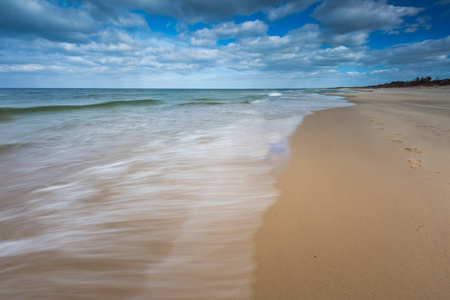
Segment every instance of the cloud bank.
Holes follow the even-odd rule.
[[[450,33],[444,28],[431,25],[445,20],[444,14],[425,3],[421,7],[398,6],[385,1],[364,0],[324,1],[305,0],[301,1],[262,0],[254,1],[220,0],[214,1],[190,0],[183,1],[169,0],[109,0],[72,1],[40,0],[2,0],[0,4],[0,78],[3,86],[122,87],[301,87],[369,84],[390,80],[406,80],[418,75],[449,76]],[[440,8],[450,6],[442,2]]]

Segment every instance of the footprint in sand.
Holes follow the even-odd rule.
[[[411,168],[415,168],[413,169],[419,168],[423,166],[421,160],[413,159],[409,159],[411,160],[408,160],[410,167]]]
[[[391,141],[399,144],[403,144],[403,141],[399,139],[395,140],[391,140]]]
[[[420,154],[424,152],[416,148],[407,148],[409,147],[405,148],[405,150],[416,153]]]
[[[377,124],[382,126],[387,124],[381,123],[377,123]]]
[[[390,134],[392,134],[392,135],[396,136],[400,136],[403,134],[394,132]]]
[[[384,127],[381,127],[377,128],[377,130],[385,130],[385,128]]]

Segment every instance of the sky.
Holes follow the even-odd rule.
[[[359,86],[430,76],[434,78],[450,78],[450,0],[235,0],[0,0],[0,87],[85,88],[299,88]]]

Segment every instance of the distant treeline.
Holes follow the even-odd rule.
[[[410,81],[393,81],[393,82],[376,85],[369,86],[369,87],[374,88],[380,88],[401,87],[409,87],[430,86],[441,86],[450,85],[450,80],[449,78],[445,79],[439,79],[438,77],[434,80],[429,76],[425,77],[420,77],[422,78],[416,77],[414,80]]]

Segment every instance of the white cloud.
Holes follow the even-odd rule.
[[[263,35],[268,31],[268,26],[264,22],[259,20],[253,21],[247,21],[243,23],[239,24],[231,23],[233,22],[223,23],[213,27],[215,34],[220,38],[225,38],[234,37],[239,38],[258,35]]]
[[[360,0],[324,1],[317,9],[315,15],[321,24],[309,24],[293,29],[281,36],[267,34],[270,26],[274,25],[270,21],[302,9],[315,1],[288,1],[262,0],[252,8],[244,4],[229,8],[227,13],[212,7],[211,3],[198,0],[170,1],[155,0],[144,2],[146,11],[158,3],[163,6],[154,9],[153,13],[162,12],[170,8],[187,10],[185,16],[177,24],[178,35],[174,37],[152,33],[141,15],[132,13],[129,9],[136,6],[140,0],[87,0],[81,3],[80,9],[52,6],[57,1],[31,0],[15,1],[5,0],[0,3],[0,8],[17,8],[17,22],[7,25],[4,20],[0,19],[0,31],[9,33],[0,36],[0,83],[11,82],[12,78],[26,82],[46,79],[48,83],[60,78],[70,84],[75,82],[93,85],[97,82],[114,85],[119,82],[126,82],[130,84],[152,82],[151,78],[158,78],[173,86],[195,82],[199,84],[203,82],[222,84],[221,78],[237,83],[244,78],[253,78],[246,82],[282,82],[295,84],[296,80],[315,77],[317,82],[324,82],[328,85],[339,85],[340,80],[374,76],[397,76],[418,68],[426,74],[441,76],[450,69],[448,54],[450,47],[450,37],[442,39],[399,45],[380,50],[371,50],[368,43],[371,31],[379,29],[399,34],[415,30],[430,29],[431,21],[422,16],[405,24],[402,17],[416,14],[420,9],[391,6],[385,1]],[[233,12],[244,13],[261,9],[269,20],[256,20],[238,23],[234,21],[219,21]],[[215,20],[210,24],[204,24],[205,28],[192,32],[186,23],[195,20]],[[35,18],[45,11],[49,19],[41,20],[45,24],[42,29],[33,25],[40,20]],[[219,7],[238,2],[233,0],[217,1]],[[221,46],[218,40],[233,39],[227,46]],[[215,11],[211,16],[205,16],[207,11]],[[176,17],[179,12],[175,11],[169,14]],[[50,32],[56,28],[61,28],[60,32]],[[354,72],[368,69],[364,74]],[[22,9],[23,3],[31,5]],[[139,27],[136,31],[126,28]],[[370,14],[364,12],[369,8]]]
[[[371,75],[380,74],[397,73],[401,70],[397,68],[391,68],[389,69],[384,69],[378,70],[374,70],[370,72]]]
[[[38,64],[16,64],[18,65],[0,66],[0,72],[20,71],[23,72],[32,72],[39,71],[45,69],[45,66]]]
[[[399,45],[381,50],[371,50],[366,47],[353,47],[340,45],[324,48],[319,47],[325,43],[317,25],[307,25],[282,37],[266,35],[242,38],[229,45],[210,49],[191,47],[185,42],[168,39],[154,39],[138,40],[125,33],[105,32],[105,41],[92,42],[88,44],[76,44],[64,42],[56,43],[41,39],[25,45],[10,38],[0,40],[0,63],[3,75],[9,72],[22,73],[50,74],[67,76],[71,74],[89,74],[89,76],[118,78],[122,76],[140,78],[154,74],[191,77],[197,74],[213,74],[217,72],[224,74],[234,74],[238,72],[252,72],[255,77],[266,77],[276,73],[279,78],[291,78],[314,73],[323,74],[341,67],[371,68],[375,65],[382,65],[386,70],[409,69],[421,64],[423,72],[448,69],[450,64],[447,54],[450,47],[450,37],[438,40],[430,40],[419,43]],[[371,74],[393,74],[392,72],[378,70]],[[2,47],[8,43],[11,48]],[[227,34],[235,31],[227,29]],[[349,73],[348,76],[357,74]]]
[[[358,72],[354,71],[350,71],[346,72],[347,75],[354,76],[358,76],[365,75],[365,73]]]
[[[211,39],[205,38],[190,37],[190,45],[196,47],[212,47],[216,45],[216,39],[214,38],[209,38]]]
[[[119,53],[123,54],[128,51],[132,50],[131,46],[127,44],[123,43],[112,43],[108,44],[102,43],[96,43],[90,42],[92,43],[82,45],[80,48],[86,52],[90,52],[90,53],[94,52],[99,52],[103,54],[112,53]]]
[[[328,32],[321,32],[323,38],[322,40],[324,44],[331,46],[345,45],[353,47],[357,47],[363,45],[367,43],[369,34],[365,32],[355,32],[340,34],[335,34]]]
[[[220,23],[215,25],[211,28],[204,28],[196,31],[192,33],[191,41],[191,45],[196,46],[211,46],[215,45],[217,40],[225,39],[230,38],[242,38],[252,36],[257,36],[266,34],[268,28],[267,24],[259,20],[253,21],[247,21],[243,23],[237,24],[234,22],[230,22]]]

